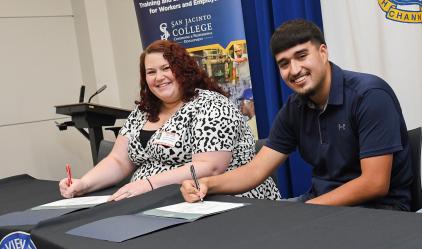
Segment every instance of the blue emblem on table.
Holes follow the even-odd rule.
[[[0,242],[0,249],[36,249],[35,245],[31,239],[30,234],[29,234],[25,232],[18,231],[9,234],[4,237]]]

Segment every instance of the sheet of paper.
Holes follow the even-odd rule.
[[[91,207],[107,202],[107,201],[110,196],[108,195],[106,196],[97,196],[79,197],[67,199],[64,199],[49,203],[32,208],[32,210],[51,209],[55,209],[76,208],[86,208]]]
[[[189,203],[185,202],[168,206],[157,208],[159,210],[175,212],[180,213],[193,213],[206,215],[220,212],[240,207],[246,205],[243,203],[233,203],[223,202],[209,201],[205,201],[203,202]]]
[[[245,203],[231,203],[225,202],[207,201],[203,201],[205,202],[189,203],[185,202],[181,203],[153,209],[142,212],[142,214],[163,217],[167,217],[185,219],[193,221],[193,220],[198,219],[204,216],[227,211],[233,209],[242,207],[249,204]]]

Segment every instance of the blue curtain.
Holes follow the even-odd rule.
[[[320,4],[320,0],[242,0],[242,8],[244,19],[249,61],[255,105],[258,132],[260,138],[264,138],[268,136],[271,125],[278,111],[281,107],[284,99],[291,94],[291,90],[283,83],[279,75],[278,70],[269,46],[269,42],[272,34],[276,28],[284,22],[288,20],[301,18],[313,21],[322,29],[322,21]],[[299,195],[307,191],[310,185],[311,179],[311,169],[300,157],[297,152],[289,155],[289,160],[279,170],[278,174],[280,191],[283,197],[290,197]]]

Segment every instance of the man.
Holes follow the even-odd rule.
[[[233,60],[234,67],[236,68],[239,79],[240,85],[243,85],[249,87],[251,86],[250,70],[249,67],[248,57],[246,53],[244,53],[243,48],[239,45],[234,45],[234,51],[236,56]]]
[[[376,76],[343,70],[328,60],[328,51],[321,31],[312,23],[302,20],[287,21],[277,29],[271,38],[271,46],[282,78],[295,93],[290,96],[276,117],[266,144],[246,167],[242,167],[218,176],[200,179],[200,191],[196,190],[192,181],[185,181],[181,188],[184,198],[192,202],[211,193],[227,193],[231,194],[243,192],[257,185],[270,175],[288,156],[297,146],[301,155],[313,168],[311,190],[296,199],[313,204],[347,206],[357,206],[397,210],[410,210],[410,186],[412,179],[410,156],[406,127],[397,98],[386,82]]]
[[[240,110],[242,114],[248,117],[248,121],[247,122],[249,126],[250,127],[255,140],[258,140],[258,135],[256,123],[256,118],[255,114],[253,97],[252,88],[248,88],[243,91],[243,95],[239,98],[240,102]]]

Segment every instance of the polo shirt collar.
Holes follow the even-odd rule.
[[[334,63],[330,62],[331,68],[331,83],[329,96],[328,105],[342,105],[343,103],[343,98],[344,94],[343,93],[344,83],[343,81],[344,77],[342,69],[336,65]]]

